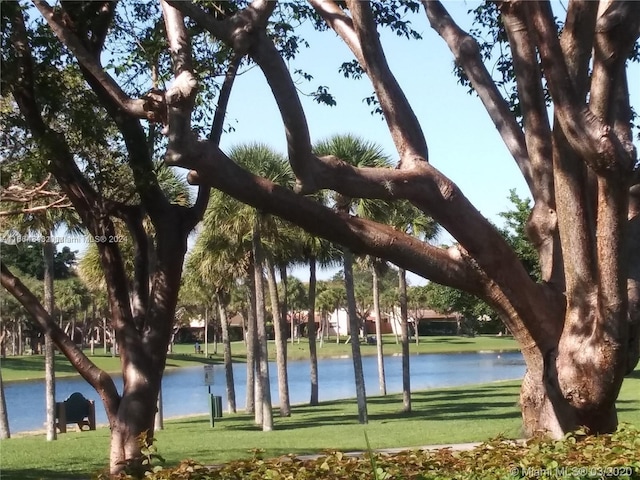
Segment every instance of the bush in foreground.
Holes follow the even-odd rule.
[[[313,460],[302,460],[289,456],[272,459],[261,459],[256,451],[252,459],[236,461],[217,467],[206,467],[192,460],[186,460],[174,468],[153,467],[154,454],[150,451],[144,462],[148,468],[144,474],[122,476],[123,479],[144,478],[155,480],[301,480],[321,479],[342,480],[447,480],[546,479],[583,480],[606,479],[640,480],[640,429],[629,425],[623,425],[612,435],[588,436],[582,431],[575,432],[558,441],[541,438],[535,438],[523,443],[498,438],[483,444],[470,451],[455,452],[449,449],[434,451],[406,451],[395,454],[370,453],[359,457],[350,456],[340,452],[327,452]]]

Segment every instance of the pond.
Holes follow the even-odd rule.
[[[491,352],[411,355],[411,382],[412,390],[483,383],[511,379],[521,379],[526,371],[522,355],[518,352],[501,353]],[[163,406],[165,418],[194,414],[208,414],[208,389],[204,384],[204,369],[200,366],[177,369],[166,372],[163,379]],[[4,384],[10,431],[16,433],[43,429],[46,416],[44,404],[44,380]],[[319,360],[319,399],[323,401],[355,397],[353,365],[350,357],[323,359]],[[96,420],[98,424],[106,424],[106,416],[101,400],[93,388],[81,378],[63,378],[56,381],[56,399],[61,402],[76,390],[96,402]],[[292,404],[308,402],[310,396],[309,361],[291,361],[288,365],[290,396]],[[401,356],[385,356],[385,369],[388,393],[399,393],[402,389]],[[367,395],[379,395],[376,356],[363,356],[363,365]],[[245,400],[246,365],[239,363],[233,365],[237,407],[242,410]],[[223,396],[223,406],[226,412],[226,399],[223,365],[215,365],[214,370],[214,385],[210,388],[213,394]],[[276,368],[275,363],[270,363],[273,406],[278,403]],[[121,391],[122,381],[116,376],[116,385]]]

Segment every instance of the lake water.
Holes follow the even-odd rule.
[[[411,382],[412,390],[483,383],[511,379],[521,379],[526,371],[522,355],[518,352],[505,353],[476,353],[411,355]],[[200,366],[166,371],[163,380],[163,406],[165,418],[193,414],[208,414],[208,389],[204,384],[204,369]],[[43,381],[16,382],[4,385],[10,428],[12,433],[44,429],[45,414]],[[355,397],[353,366],[351,358],[333,358],[319,360],[319,399],[323,401]],[[93,388],[81,378],[63,378],[56,381],[56,400],[60,401],[77,391],[96,402],[96,420],[98,424],[106,423],[106,416],[101,400]],[[310,396],[309,361],[291,361],[288,365],[290,396],[292,404],[308,402]],[[385,369],[388,393],[402,392],[401,356],[386,356]],[[376,356],[363,356],[363,365],[367,395],[379,395]],[[239,409],[244,407],[245,398],[246,364],[234,364],[234,377],[236,389],[236,402]],[[223,365],[215,365],[214,370],[214,384],[211,388],[212,393],[223,397],[223,406],[226,412],[226,399]],[[270,363],[270,370],[274,407],[278,402],[276,364]],[[116,377],[116,384],[121,392],[122,379]]]

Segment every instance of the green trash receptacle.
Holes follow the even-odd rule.
[[[215,418],[222,418],[222,397],[213,395],[214,394],[209,394],[210,419],[210,424],[213,428],[215,423]]]
[[[215,418],[222,418],[223,414],[222,407],[222,397],[220,396],[213,396],[213,404],[214,408],[213,409]]]

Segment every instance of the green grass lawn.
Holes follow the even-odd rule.
[[[446,353],[488,350],[518,350],[518,345],[511,337],[479,336],[473,338],[452,336],[448,337],[421,337],[418,345],[412,342],[410,349],[412,353]],[[4,382],[38,379],[44,378],[43,355],[8,357],[2,360],[2,376]],[[214,345],[209,343],[209,358],[203,354],[195,355],[193,344],[178,344],[173,346],[173,353],[168,355],[167,369],[196,365],[204,363],[222,363],[222,345],[218,344],[218,352],[214,354]],[[119,358],[103,353],[102,348],[95,348],[95,355],[91,355],[89,350],[84,351],[99,367],[108,372],[113,373],[121,371]],[[335,337],[318,349],[318,356],[323,357],[351,356],[351,345],[343,343],[347,337],[343,337],[340,344],[336,344]],[[288,358],[294,360],[308,358],[308,346],[307,339],[301,339],[299,343],[288,344]],[[58,354],[56,361],[56,374],[61,377],[77,375],[76,371],[62,355]],[[384,339],[385,354],[400,354],[400,345],[395,343],[394,335],[387,335]],[[246,350],[243,342],[233,342],[232,347],[234,361],[245,361]],[[362,355],[375,355],[376,351],[375,345],[361,345]],[[272,341],[269,347],[271,359],[275,359],[275,347]]]
[[[357,410],[354,399],[324,403],[317,407],[294,406],[292,417],[286,418],[275,417],[275,431],[263,433],[253,423],[253,418],[244,414],[228,415],[216,421],[215,429],[210,427],[208,417],[195,417],[165,422],[165,429],[156,434],[158,451],[171,465],[189,457],[206,464],[215,464],[238,458],[252,457],[251,449],[263,449],[265,458],[290,453],[298,454],[316,453],[326,449],[366,450],[365,431],[373,448],[408,447],[433,444],[481,441],[500,435],[513,438],[521,436],[520,414],[517,406],[519,382],[508,381],[465,387],[427,390],[413,393],[414,412],[408,416],[400,413],[401,395],[368,398],[370,423],[364,426],[357,423]],[[44,435],[28,436],[0,441],[0,466],[2,479],[85,478],[108,463],[109,430],[102,428],[92,432],[73,432],[61,435],[57,442],[46,442]],[[640,368],[624,381],[618,402],[620,421],[640,426]]]

